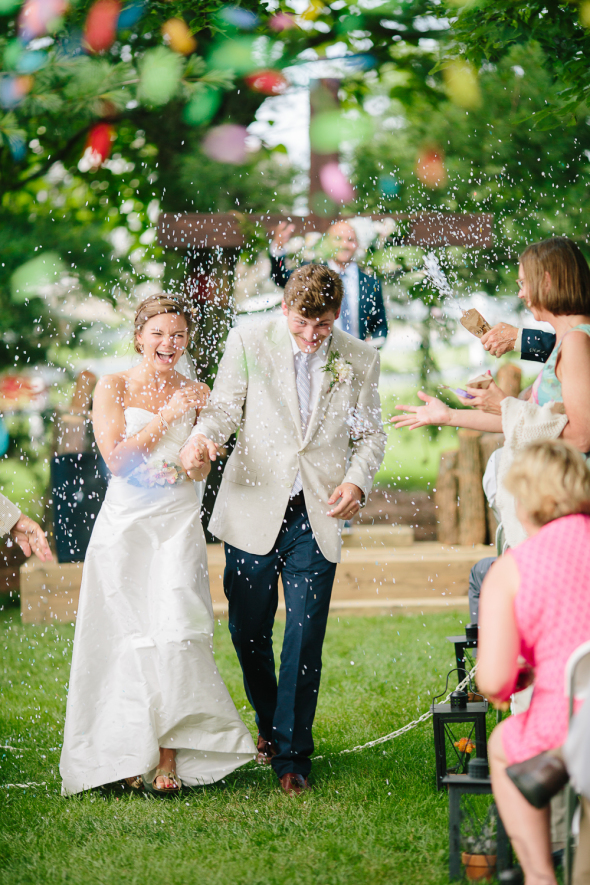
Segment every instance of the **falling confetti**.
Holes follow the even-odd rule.
[[[325,193],[338,203],[346,203],[351,202],[354,198],[354,189],[336,162],[328,163],[321,167],[319,175],[321,184]]]
[[[289,84],[284,75],[277,71],[269,69],[256,72],[245,77],[246,84],[254,91],[266,95],[278,95],[283,93],[287,89]]]
[[[210,130],[202,144],[203,152],[212,159],[222,162],[239,165],[245,162],[247,154],[246,145],[247,131],[245,127],[235,124],[224,124]]]
[[[165,23],[162,27],[162,32],[167,43],[173,51],[183,55],[189,55],[195,51],[197,47],[197,43],[186,24],[182,19],[176,18],[172,18]]]
[[[84,32],[84,43],[89,50],[94,53],[99,53],[104,51],[112,45],[116,37],[117,24],[121,10],[120,0],[98,0],[90,9],[87,17]]]

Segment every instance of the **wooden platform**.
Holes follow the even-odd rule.
[[[470,548],[446,547],[434,542],[420,542],[408,547],[388,548],[377,546],[367,549],[352,547],[343,549],[342,561],[338,566],[331,604],[331,611],[348,610],[352,613],[372,613],[408,609],[419,610],[423,609],[466,608],[469,571],[478,560],[493,553],[492,548],[482,545]],[[33,557],[21,567],[21,615],[24,623],[73,623],[76,615],[83,564],[42,563]],[[227,615],[227,604],[223,591],[222,578],[225,561],[222,545],[208,545],[208,554],[211,592],[215,615]],[[279,611],[284,611],[284,604],[280,603]]]

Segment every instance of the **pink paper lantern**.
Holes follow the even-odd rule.
[[[220,162],[238,165],[245,163],[247,155],[246,145],[247,129],[241,125],[227,123],[211,129],[203,141],[202,146],[204,153],[212,159]]]
[[[336,202],[343,203],[350,203],[354,198],[355,194],[354,189],[336,162],[332,162],[324,165],[320,170],[319,176],[321,185],[324,192]]]
[[[18,17],[18,34],[25,44],[35,38],[45,35],[49,25],[65,13],[69,5],[68,0],[26,0]]]

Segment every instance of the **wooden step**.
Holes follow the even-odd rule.
[[[332,611],[347,610],[361,612],[391,611],[403,608],[428,609],[467,606],[468,577],[471,567],[483,557],[493,555],[493,548],[482,545],[470,547],[449,547],[433,542],[418,542],[409,547],[387,548],[345,548],[336,573],[331,605]],[[82,563],[44,563],[32,556],[20,569],[22,621],[26,623],[71,623],[75,621],[82,573]],[[225,561],[222,544],[207,547],[211,593],[215,614],[227,614],[227,604],[223,590],[223,572]],[[284,611],[282,600],[278,611]]]
[[[379,524],[377,525],[354,525],[349,531],[343,530],[342,540],[344,548],[360,548],[364,549],[377,547],[394,548],[410,546],[414,543],[414,527],[405,525],[401,526]]]

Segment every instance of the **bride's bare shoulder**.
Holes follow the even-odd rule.
[[[129,380],[127,372],[119,372],[102,376],[97,383],[95,390],[95,399],[97,395],[101,398],[113,400],[122,402]]]

